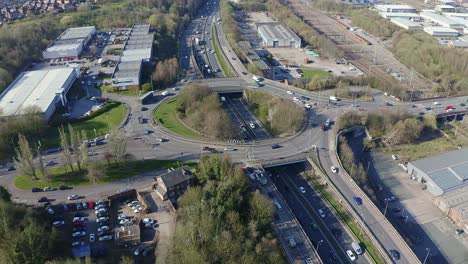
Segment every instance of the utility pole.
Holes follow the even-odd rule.
[[[384,213],[384,218],[386,216],[386,212],[388,208],[389,201],[387,199],[385,208]]]
[[[427,253],[425,258],[423,264],[425,264],[429,256],[431,249],[430,248],[426,248]]]
[[[410,83],[410,87],[411,89],[410,100],[408,101],[412,102],[413,94],[414,90],[413,85],[413,78],[414,72],[413,68],[411,68],[411,72]]]

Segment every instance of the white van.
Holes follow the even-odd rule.
[[[360,255],[364,253],[363,252],[358,242],[353,241],[351,245],[353,249],[356,253]]]
[[[170,93],[168,91],[164,91],[160,94],[163,96],[166,96]]]

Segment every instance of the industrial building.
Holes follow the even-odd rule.
[[[49,46],[42,52],[43,57],[45,60],[62,59],[67,60],[78,59],[81,53],[84,48],[90,41],[96,33],[96,28],[93,26],[88,27],[70,28],[66,30]]]
[[[456,48],[468,49],[468,42],[463,41],[459,41],[455,40],[454,41],[450,41],[448,44],[449,47]]]
[[[38,109],[44,115],[45,121],[50,119],[58,107],[63,106],[68,102],[66,96],[75,81],[81,75],[78,67],[56,68],[24,72],[20,74],[0,96],[0,102],[1,116],[12,116],[24,114],[27,109],[34,107]]]
[[[448,217],[460,228],[464,229],[465,232],[468,232],[468,186],[446,193],[434,199],[434,204]]]
[[[281,47],[284,48],[301,48],[301,40],[291,29],[284,25],[280,23],[274,22],[270,22],[268,23],[257,23],[256,25],[259,36],[262,38],[262,44],[264,47],[277,48]]]
[[[448,17],[450,18],[457,17],[465,19],[468,19],[468,13],[454,13],[446,12],[448,13],[443,13],[443,15]]]
[[[400,13],[416,13],[416,9],[415,8],[408,5],[400,5],[386,4],[383,4],[379,5],[375,5],[375,8],[379,11],[383,12]]]
[[[465,27],[464,25],[453,20],[447,17],[434,12],[429,12],[425,11],[420,13],[421,17],[427,20],[429,20],[443,27],[455,29],[459,30],[463,30]]]
[[[424,27],[420,24],[412,21],[408,19],[402,18],[395,18],[391,19],[391,22],[405,29],[410,30],[422,30],[423,28]]]
[[[401,13],[383,12],[379,12],[379,15],[387,19],[398,18],[415,19],[419,19],[421,18],[419,14],[415,13]]]
[[[443,12],[454,12],[456,11],[455,7],[448,5],[437,5],[435,8],[436,11]]]
[[[408,164],[407,168],[410,175],[418,181],[426,184],[428,191],[435,196],[439,196],[445,193],[466,187],[468,186],[468,149],[464,148],[457,150],[448,152],[435,156],[410,162]]]
[[[441,27],[424,27],[424,31],[434,37],[437,37],[443,39],[451,39],[455,38],[459,36],[459,32],[457,30],[449,28]]]
[[[253,49],[251,46],[249,41],[240,41],[238,44],[248,61],[253,64],[259,69],[261,70],[264,77],[268,78],[272,78],[272,72],[270,66],[263,61],[259,56]]]
[[[112,75],[112,86],[117,87],[121,90],[136,89],[140,89],[141,83],[141,75],[143,64],[151,61],[153,49],[154,34],[150,32],[150,24],[144,24],[142,25],[133,25],[130,31],[129,36],[126,41],[119,61]]]

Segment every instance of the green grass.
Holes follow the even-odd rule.
[[[73,128],[78,131],[85,130],[87,134],[88,138],[107,134],[111,128],[118,126],[122,121],[124,117],[126,112],[126,108],[123,104],[116,102],[112,102],[108,103],[111,104],[108,109],[97,115],[89,119],[83,121],[79,121],[72,123]],[[50,147],[55,146],[59,146],[59,136],[58,127],[53,126],[47,129],[44,140],[42,141],[46,146]],[[66,132],[68,132],[67,126],[64,126]]]
[[[313,184],[333,207],[343,221],[350,229],[364,246],[366,250],[370,255],[374,261],[378,264],[382,263],[383,264],[385,263],[377,252],[373,245],[369,240],[362,236],[359,236],[360,232],[360,228],[353,219],[342,207],[333,197],[326,189],[326,188],[310,175],[308,176]],[[318,166],[314,164],[314,167]]]
[[[122,164],[121,166],[116,166],[111,163],[111,166],[107,166],[107,162],[102,162],[101,165],[106,167],[104,169],[105,176],[104,176],[96,181],[97,184],[111,182],[122,179],[129,178],[133,176],[157,170],[173,167],[178,167],[184,165],[188,165],[192,168],[196,163],[191,163],[179,162],[171,160],[140,160],[136,161],[130,161],[126,164]],[[81,172],[77,172],[78,168],[74,166],[75,173],[70,173],[69,165],[66,172],[64,166],[56,168],[50,169],[46,172],[51,176],[49,182],[45,178],[39,177],[39,180],[33,180],[30,176],[22,175],[16,176],[13,183],[16,188],[24,190],[29,190],[34,187],[43,188],[47,186],[58,187],[61,185],[78,186],[93,185],[87,178],[85,169]]]
[[[234,76],[223,57],[219,46],[218,45],[218,38],[216,33],[215,35],[215,31],[213,26],[212,31],[212,33],[211,33],[213,37],[212,40],[214,49],[219,62],[220,62],[221,67],[227,78],[228,77],[232,77]]]
[[[124,90],[120,91],[115,90],[114,87],[110,86],[102,86],[98,88],[101,89],[99,90],[106,92],[122,95],[133,96],[140,96],[140,91],[132,89],[128,90]]]
[[[189,129],[185,125],[181,123],[177,117],[177,107],[179,106],[180,102],[179,103],[180,97],[176,97],[169,100],[159,105],[156,109],[154,115],[157,121],[161,124],[166,128],[176,133],[184,136],[193,137],[201,137],[201,135],[193,130]]]
[[[303,77],[301,78],[308,79],[316,79],[325,78],[330,76],[332,75],[328,72],[323,70],[301,67],[301,69],[303,72]]]

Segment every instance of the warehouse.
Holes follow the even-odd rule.
[[[386,5],[382,4],[384,5],[375,5],[375,7],[378,11],[396,13],[416,13],[416,9],[415,8],[408,5]]]
[[[383,12],[379,12],[379,15],[387,19],[398,18],[415,19],[419,19],[421,18],[419,14],[415,13],[401,13]]]
[[[239,41],[238,44],[242,51],[249,62],[257,66],[258,69],[262,71],[263,76],[267,78],[272,78],[272,73],[271,69],[268,64],[265,63],[252,48],[249,41]]]
[[[465,26],[447,17],[434,12],[429,12],[425,11],[427,12],[421,12],[420,14],[422,18],[426,19],[438,24],[443,27],[455,29],[459,30],[463,30]]]
[[[301,40],[291,29],[284,25],[280,23],[272,22],[274,23],[256,23],[258,33],[262,40],[262,44],[264,47],[277,48],[281,47],[294,48],[301,48]]]
[[[44,60],[63,59],[67,60],[74,59],[78,59],[79,56],[84,48],[89,42],[96,33],[96,29],[93,25],[89,27],[70,28],[66,30],[48,47],[42,52]]]
[[[112,76],[112,86],[117,87],[121,90],[134,89],[140,89],[141,72],[142,72],[143,63],[147,63],[151,61],[153,49],[154,34],[150,32],[150,24],[143,24],[141,25],[134,25],[130,31],[127,41],[125,42],[122,54]]]
[[[452,191],[446,193],[441,196],[435,198],[434,203],[445,215],[454,221],[457,226],[465,230],[465,232],[468,232],[468,186]]]
[[[448,5],[437,5],[435,8],[436,11],[443,12],[454,12],[456,11],[455,7]]]
[[[423,26],[422,25],[407,19],[401,18],[394,18],[390,21],[397,25],[405,29],[410,30],[422,30],[423,28]]]
[[[443,13],[443,15],[448,17],[450,18],[457,17],[465,19],[468,19],[468,13]]]
[[[435,156],[410,162],[407,167],[410,175],[418,181],[426,184],[427,190],[435,196],[440,196],[447,192],[462,188],[468,186],[468,149],[464,148],[457,150],[448,152]]]
[[[441,27],[424,27],[424,31],[434,37],[437,37],[443,39],[452,39],[458,37],[459,33],[457,30],[449,28]]]
[[[80,75],[79,67],[68,67],[66,68],[57,68],[24,72],[0,95],[0,102],[1,116],[13,116],[23,114],[26,109],[33,107],[38,108],[40,112],[44,114],[44,117],[48,122],[54,113],[57,107],[64,106],[67,102],[66,96],[70,88]]]

